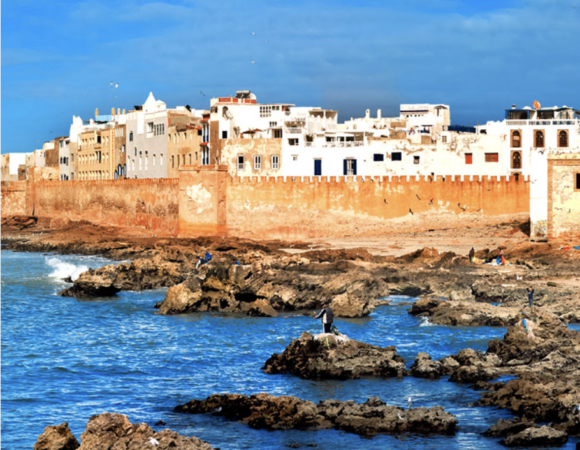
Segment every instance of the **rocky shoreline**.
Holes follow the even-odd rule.
[[[434,324],[453,326],[508,326],[504,339],[491,341],[485,353],[466,349],[436,361],[425,353],[419,353],[409,369],[393,347],[382,348],[355,341],[344,342],[328,336],[323,341],[307,334],[291,343],[282,354],[272,356],[264,365],[264,371],[272,374],[287,373],[307,379],[411,376],[434,379],[448,376],[451,382],[468,383],[485,392],[475,406],[493,406],[507,409],[521,419],[491,427],[488,434],[504,438],[504,445],[561,445],[569,435],[580,435],[580,334],[568,329],[564,324],[580,322],[579,252],[563,251],[548,244],[520,243],[508,249],[481,250],[475,256],[481,260],[491,261],[502,250],[509,254],[512,265],[470,264],[464,256],[427,247],[402,256],[376,256],[363,249],[338,250],[309,248],[308,244],[275,241],[259,242],[229,238],[180,239],[150,236],[107,236],[107,230],[85,223],[70,223],[62,229],[53,229],[42,219],[25,218],[3,227],[2,249],[105,256],[123,262],[84,272],[61,295],[77,297],[113,296],[121,290],[141,290],[168,287],[164,301],[158,304],[159,314],[177,314],[211,311],[273,317],[282,312],[310,313],[329,301],[337,317],[362,317],[371,314],[378,305],[389,304],[378,299],[390,295],[408,295],[420,297],[410,308],[410,314],[427,318]],[[404,425],[355,426],[346,424],[309,404],[313,426],[325,426],[365,435],[406,431],[430,432]],[[368,411],[390,418],[395,412],[376,398],[362,405],[325,404],[325,409],[348,411],[359,423]],[[220,397],[227,407],[240,402],[250,409],[269,405],[266,411],[283,422],[289,420],[299,428],[309,423],[281,417],[273,406],[282,404],[261,393],[265,403],[257,407],[254,401]],[[196,270],[197,258],[208,250],[213,254],[212,262]],[[529,285],[536,290],[534,308],[528,308],[525,289]],[[536,323],[532,338],[522,326],[524,319]],[[508,381],[490,382],[504,375],[517,377]]]

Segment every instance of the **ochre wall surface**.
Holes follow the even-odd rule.
[[[27,213],[26,209],[27,201],[27,181],[8,181],[6,182],[2,182],[1,189],[1,212],[2,216],[23,215]]]
[[[548,159],[548,238],[571,237],[580,237],[580,190],[575,189],[575,181],[576,174],[580,174],[580,155],[574,154],[566,154],[568,155],[555,156]]]
[[[30,201],[34,203],[35,215],[66,219],[84,220],[105,225],[120,226],[139,226],[172,235],[177,234],[178,218],[178,179],[128,179],[124,180],[76,181],[50,181],[42,180],[34,183],[34,193]]]
[[[516,178],[495,177],[461,181],[459,177],[437,177],[433,180],[401,177],[375,177],[373,182],[369,177],[360,177],[351,177],[294,177],[279,177],[275,178],[229,179],[227,198],[227,221],[229,234],[251,237],[274,238],[328,237],[332,236],[381,234],[388,227],[401,222],[404,228],[429,229],[449,223],[457,227],[486,217],[510,214],[529,213],[529,183]]]

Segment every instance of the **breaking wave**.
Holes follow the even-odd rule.
[[[55,257],[49,257],[46,261],[49,267],[54,270],[49,274],[49,277],[54,278],[61,280],[65,278],[70,276],[73,281],[79,277],[81,273],[88,270],[88,266],[84,265],[77,265],[64,261],[59,258]]]
[[[420,318],[421,320],[420,327],[430,326],[434,325],[429,321],[429,318],[424,316]]]

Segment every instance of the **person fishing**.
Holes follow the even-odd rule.
[[[533,305],[534,299],[533,300],[534,292],[535,292],[534,288],[530,286],[530,287],[527,288],[528,303],[530,308],[534,306]]]
[[[333,318],[334,318],[332,309],[330,307],[328,302],[324,302],[322,310],[313,318],[316,319],[322,318],[323,330],[324,333],[331,333]]]
[[[473,264],[474,257],[475,255],[475,251],[473,246],[469,252],[469,260],[470,264]]]

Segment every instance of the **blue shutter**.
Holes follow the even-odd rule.
[[[357,176],[357,160],[355,159],[352,160],[353,168],[353,175]]]
[[[347,159],[344,159],[343,162],[343,175],[347,176]]]

